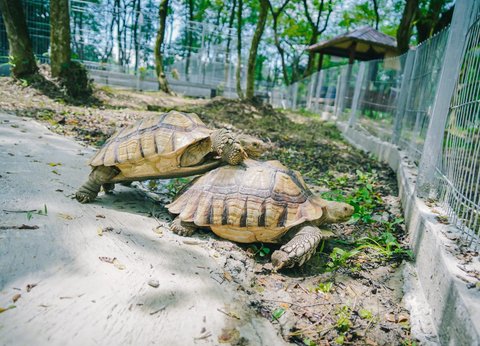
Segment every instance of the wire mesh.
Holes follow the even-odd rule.
[[[401,85],[403,72],[402,67],[405,63],[406,55],[380,60],[376,60],[365,62],[366,66],[366,71],[362,86],[362,91],[359,103],[360,116],[356,125],[360,127],[369,133],[387,141],[391,140],[399,93]]]
[[[444,209],[447,211],[450,221],[461,230],[464,238],[474,250],[478,249],[480,244],[480,109],[480,12],[473,26],[469,29],[464,57],[460,74],[457,81],[453,97],[450,105],[448,118],[446,126],[441,164],[437,169],[438,176],[437,193]]]
[[[449,29],[445,29],[434,37],[420,44],[416,49],[415,58],[413,66],[413,70],[408,81],[408,92],[405,111],[403,116],[399,143],[400,147],[408,152],[411,159],[418,164],[423,150],[423,146],[427,129],[431,118],[431,111],[434,102],[441,70],[445,54],[444,53],[449,33]]]

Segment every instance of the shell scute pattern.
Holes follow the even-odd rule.
[[[246,160],[243,165],[222,167],[212,171],[194,181],[190,187],[172,203],[167,206],[172,213],[178,214],[181,220],[187,222],[193,222],[198,226],[210,226],[214,232],[218,232],[225,238],[241,242],[243,236],[242,229],[248,230],[256,234],[257,239],[273,239],[288,229],[303,222],[319,219],[322,215],[324,205],[321,199],[313,195],[297,172],[289,170],[277,161],[259,162],[251,160]]]
[[[144,160],[148,160],[153,161],[161,157],[172,157],[183,151],[187,147],[201,140],[208,138],[212,131],[208,129],[196,114],[189,114],[172,111],[171,112],[159,115],[154,115],[146,118],[141,121],[118,130],[106,143],[100,151],[90,160],[90,165],[95,166],[105,165],[106,166],[114,166],[119,164],[134,163]]]

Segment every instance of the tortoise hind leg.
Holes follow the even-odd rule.
[[[102,184],[102,187],[106,194],[114,193],[113,192],[113,191],[115,188],[115,184],[113,183],[106,183]]]
[[[317,227],[311,225],[307,225],[302,227],[290,241],[272,254],[272,264],[276,270],[283,268],[290,268],[296,265],[300,266],[310,259],[315,252],[316,249],[321,240],[333,234],[330,231],[322,230]]]
[[[192,223],[186,222],[182,222],[179,217],[176,217],[173,221],[170,226],[170,229],[172,232],[182,236],[191,236],[196,230],[196,226]]]
[[[89,176],[89,180],[78,189],[75,196],[78,201],[82,203],[87,203],[92,201],[96,198],[103,184],[110,184],[111,179],[117,175],[118,175],[119,171],[116,167],[104,166],[98,166],[93,168],[93,169]]]

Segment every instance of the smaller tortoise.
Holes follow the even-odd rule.
[[[301,265],[311,257],[322,238],[329,236],[333,233],[319,228],[321,224],[341,222],[348,220],[355,210],[349,204],[325,200],[315,195],[308,189],[299,172],[287,168],[277,161],[260,162],[253,160],[247,160],[237,166],[222,166],[194,180],[167,208],[173,214],[178,214],[171,226],[171,230],[177,234],[187,236],[192,234],[197,227],[207,227],[220,237],[242,243],[262,242],[273,243],[279,242],[283,238],[291,239],[272,255],[272,262],[276,269]]]
[[[234,165],[239,164],[248,156],[257,157],[266,149],[267,145],[260,140],[244,134],[236,135],[226,129],[212,130],[207,127],[195,113],[170,112],[144,118],[131,125],[118,129],[90,161],[92,171],[87,182],[79,188],[76,194],[76,199],[83,203],[89,202],[95,199],[102,186],[106,192],[113,190],[115,183],[154,179],[171,178],[189,176],[204,173],[219,166],[223,162]]]

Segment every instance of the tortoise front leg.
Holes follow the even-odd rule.
[[[102,185],[109,185],[112,178],[118,175],[119,171],[116,167],[102,166],[98,166],[93,169],[89,176],[89,180],[78,189],[75,196],[78,201],[82,203],[87,203],[93,201],[96,197],[101,189]]]
[[[296,265],[300,266],[310,259],[315,252],[318,245],[323,238],[329,237],[332,233],[326,230],[322,230],[315,226],[307,225],[302,227],[290,241],[272,254],[272,263],[275,269],[278,270],[282,268],[290,268]]]
[[[181,221],[179,217],[176,217],[172,222],[170,226],[170,229],[172,232],[182,236],[190,236],[195,232],[197,228],[196,227],[193,223]]]

